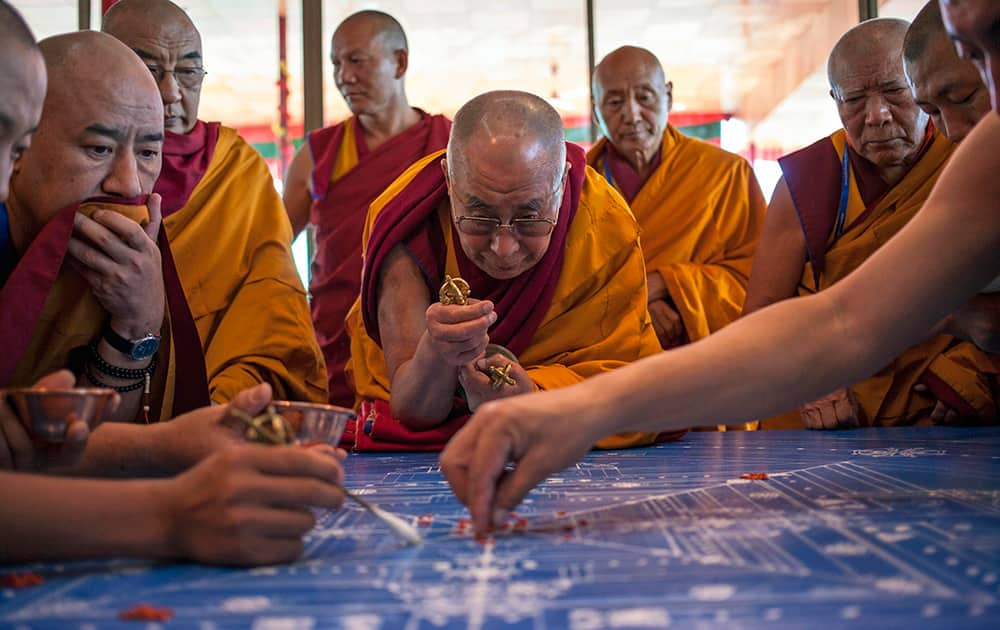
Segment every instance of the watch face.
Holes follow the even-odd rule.
[[[131,355],[133,359],[138,360],[148,358],[157,352],[159,345],[159,339],[156,337],[150,336],[142,339],[135,343]]]

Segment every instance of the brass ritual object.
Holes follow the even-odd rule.
[[[82,388],[60,389],[34,388],[16,388],[2,391],[22,424],[32,437],[38,440],[53,443],[63,442],[68,420],[73,417],[85,422],[92,430],[101,422],[105,409],[114,398],[115,394],[112,390],[103,388]]]
[[[452,277],[446,274],[444,282],[439,291],[439,301],[446,305],[467,305],[470,292],[470,284],[461,277]],[[509,374],[513,363],[507,363],[504,367],[491,366],[486,369],[485,373],[490,379],[491,386],[494,391],[498,391],[506,385],[516,385],[516,380]],[[514,360],[512,354],[501,346],[490,344],[487,348],[487,355],[502,354]]]
[[[230,413],[246,425],[244,436],[248,442],[271,445],[288,445],[294,443],[295,433],[289,422],[275,410],[274,405],[268,405],[263,414],[254,417],[234,407],[230,409]]]
[[[260,416],[253,417],[238,409],[232,409],[232,414],[245,425],[244,436],[247,441],[261,444],[284,445],[298,443],[306,446],[321,443],[337,446],[348,422],[356,418],[355,411],[334,405],[289,401],[273,401]]]
[[[445,280],[440,289],[439,294],[439,302],[445,305],[467,305],[470,292],[470,284],[460,277],[453,278],[449,275],[445,275]]]

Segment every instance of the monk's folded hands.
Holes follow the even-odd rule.
[[[74,219],[74,233],[67,247],[75,268],[89,284],[97,300],[109,313],[113,329],[122,336],[132,339],[159,332],[163,320],[164,294],[160,253],[155,242],[140,225],[118,213],[108,210],[97,210],[92,219],[78,213]]]

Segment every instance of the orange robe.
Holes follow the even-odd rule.
[[[847,148],[845,131],[839,130],[826,139],[780,160],[803,229],[808,255],[798,291],[803,296],[829,287],[852,272],[914,217],[926,199],[955,147],[931,128],[921,157],[895,186],[889,188],[881,181],[869,184],[874,167],[852,151],[848,161],[849,184],[844,229],[836,239],[834,226],[840,203],[844,152]],[[863,425],[880,426],[929,423],[928,416],[938,399],[959,412],[964,419],[988,422],[997,420],[997,403],[995,397],[998,367],[997,357],[947,335],[937,335],[909,349],[876,374],[850,388],[859,403]],[[765,428],[801,423],[796,411],[764,422]],[[930,393],[915,392],[913,387],[922,383]],[[914,255],[932,255],[927,251]]]
[[[315,226],[316,253],[311,266],[310,290],[312,319],[327,367],[330,402],[336,405],[351,406],[355,397],[347,381],[344,368],[350,355],[350,340],[344,326],[345,317],[359,294],[362,263],[362,235],[369,204],[407,168],[421,157],[445,147],[451,124],[443,115],[430,116],[422,112],[418,123],[371,151],[366,146],[356,118],[352,117],[341,123],[310,133],[308,139],[314,166],[311,174],[313,203],[310,208],[309,222]]]
[[[574,150],[580,162],[570,175],[584,167],[575,214],[565,233],[564,257],[549,302],[534,307],[545,309],[527,347],[519,352],[519,360],[540,390],[564,387],[660,351],[645,305],[645,270],[638,242],[638,227],[623,201],[592,169],[583,166],[582,150],[568,144],[571,162]],[[366,326],[361,302],[369,295],[363,285],[362,297],[351,309],[347,321],[352,353],[347,369],[353,380],[362,412],[352,433],[356,448],[387,449],[399,448],[438,449],[465,422],[468,412],[457,404],[452,417],[440,428],[425,432],[405,431],[399,422],[387,415],[390,385],[381,348]],[[423,203],[435,204],[425,221],[436,226],[443,241],[434,278],[426,278],[434,297],[445,273],[460,276],[458,254],[447,204],[440,162],[444,152],[437,152],[416,163],[394,182],[370,207],[365,230],[366,256],[366,277],[377,278],[377,270],[369,270],[372,231],[383,210],[399,196],[412,194],[409,189],[418,177],[432,179],[436,196]],[[601,446],[611,448],[652,443],[657,434],[634,433],[603,439]],[[560,218],[569,214],[565,201]],[[564,198],[570,199],[569,183]],[[502,314],[494,329],[505,320]],[[422,434],[434,435],[424,441]],[[405,444],[401,435],[412,442]]]
[[[121,200],[107,198],[75,204],[61,210],[48,222],[28,245],[0,291],[0,342],[6,350],[0,358],[0,385],[29,386],[43,376],[59,369],[68,368],[79,375],[90,358],[85,347],[99,337],[108,315],[93,295],[88,284],[65,260],[76,212],[89,215],[97,207],[116,211],[145,226],[149,218],[145,199]],[[183,365],[181,372],[197,373],[186,360],[200,360],[199,347],[178,347],[172,324],[179,324],[183,330],[184,300],[165,238],[161,238],[159,243],[163,260],[167,300],[156,369],[151,380],[151,420],[166,419],[209,403],[203,379],[187,378],[178,382],[178,364]],[[26,219],[12,198],[10,220],[13,225]],[[186,323],[194,327],[188,316]]]
[[[660,164],[648,177],[630,206],[642,230],[641,241],[647,270],[659,273],[682,320],[689,340],[693,342],[717,331],[740,316],[745,299],[747,283],[762,224],[766,204],[750,165],[741,157],[699,140],[686,137],[668,123],[663,139]],[[606,174],[606,139],[602,139],[588,152],[587,161],[597,172]]]
[[[288,218],[263,158],[233,130],[215,123],[200,123],[189,137],[166,133],[164,168],[155,190],[164,195],[164,218],[163,223],[203,349],[211,401],[225,403],[241,390],[265,381],[272,386],[275,398],[319,402],[327,401],[325,366],[313,331],[306,296],[293,261],[290,248],[292,233]]]

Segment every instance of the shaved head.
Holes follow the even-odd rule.
[[[942,40],[950,44],[950,39],[944,27],[938,0],[930,0],[918,13],[906,32],[903,45],[903,51],[904,59],[909,62],[921,58],[925,53],[930,45]]]
[[[530,159],[538,165],[552,168],[554,177],[561,177],[566,154],[564,133],[562,120],[557,111],[543,99],[530,93],[515,91],[493,91],[477,96],[461,107],[455,115],[448,143],[447,158],[454,177],[465,167],[469,158],[477,159],[480,153],[468,151],[469,146],[490,147],[490,154],[502,160],[519,159]]]
[[[404,30],[398,21],[390,15],[381,11],[373,10],[363,10],[350,15],[339,24],[332,37],[336,38],[337,32],[346,27],[363,27],[369,29],[370,37],[379,39],[388,51],[403,50],[408,51],[408,43]]]
[[[835,92],[839,89],[845,77],[855,74],[859,65],[863,64],[865,60],[890,61],[901,58],[903,43],[909,24],[906,20],[894,18],[876,18],[861,23],[848,30],[836,43],[829,57],[827,68],[830,86]]]
[[[632,46],[624,46],[608,54],[596,67],[593,76],[592,94],[594,111],[603,134],[641,177],[646,177],[662,142],[672,105],[672,84],[667,82],[663,68],[656,56],[646,49]]]
[[[49,80],[39,127],[31,148],[20,161],[12,181],[13,197],[31,224],[23,226],[27,233],[38,230],[61,208],[94,196],[132,197],[150,193],[159,173],[163,135],[162,107],[153,77],[141,61],[128,47],[109,35],[92,31],[80,31],[44,39],[39,43]]]
[[[917,15],[906,34],[903,46],[904,63],[907,80],[917,105],[931,117],[936,127],[953,142],[960,143],[990,109],[989,93],[974,63],[959,57],[944,25],[938,0],[930,0]]]
[[[105,13],[102,23],[102,31],[120,39],[119,35],[124,35],[134,26],[135,21],[153,23],[165,27],[178,27],[197,31],[191,19],[183,9],[168,0],[119,0]]]
[[[20,13],[4,0],[0,0],[0,42],[4,43],[3,56],[9,55],[8,45],[17,44],[33,50],[37,48],[35,39],[28,25]]]
[[[876,166],[884,182],[894,186],[920,155],[927,129],[928,117],[915,103],[904,73],[902,53],[903,42],[909,23],[900,19],[879,18],[863,22],[847,31],[835,45],[830,55],[827,68],[831,89],[830,94],[835,102],[850,146],[864,158]]]
[[[155,83],[148,70],[129,48],[113,37],[93,31],[80,31],[47,38],[39,43],[50,81],[50,86],[46,99],[46,110],[51,103],[68,104],[82,98],[102,99],[108,92],[120,90],[133,84],[148,93],[150,89],[155,90]]]
[[[594,72],[592,85],[596,99],[599,100],[598,93],[604,90],[604,84],[611,79],[620,75],[623,69],[636,69],[648,75],[655,85],[666,87],[666,77],[662,65],[657,57],[650,51],[644,48],[632,46],[623,46],[606,55],[597,65]]]
[[[511,221],[522,220],[534,221],[551,228],[558,220],[570,168],[566,158],[566,145],[561,117],[545,100],[532,94],[515,91],[495,91],[480,95],[465,104],[455,115],[445,159],[441,164],[445,176],[453,220],[458,227],[460,244],[467,257],[494,279],[508,280],[518,276],[537,264],[548,249],[551,234],[524,237]],[[511,229],[496,228],[492,235],[470,232],[467,219],[497,221]]]
[[[43,59],[32,34],[22,16],[5,1],[0,0],[0,202],[7,201],[9,180],[15,164],[29,147],[40,117],[46,89],[46,73]]]
[[[180,134],[188,134],[197,124],[201,90],[204,73],[201,36],[188,15],[178,6],[168,0],[120,0],[109,9],[104,18],[102,30],[125,44],[139,56],[155,76],[164,108],[164,126],[166,130]]]

